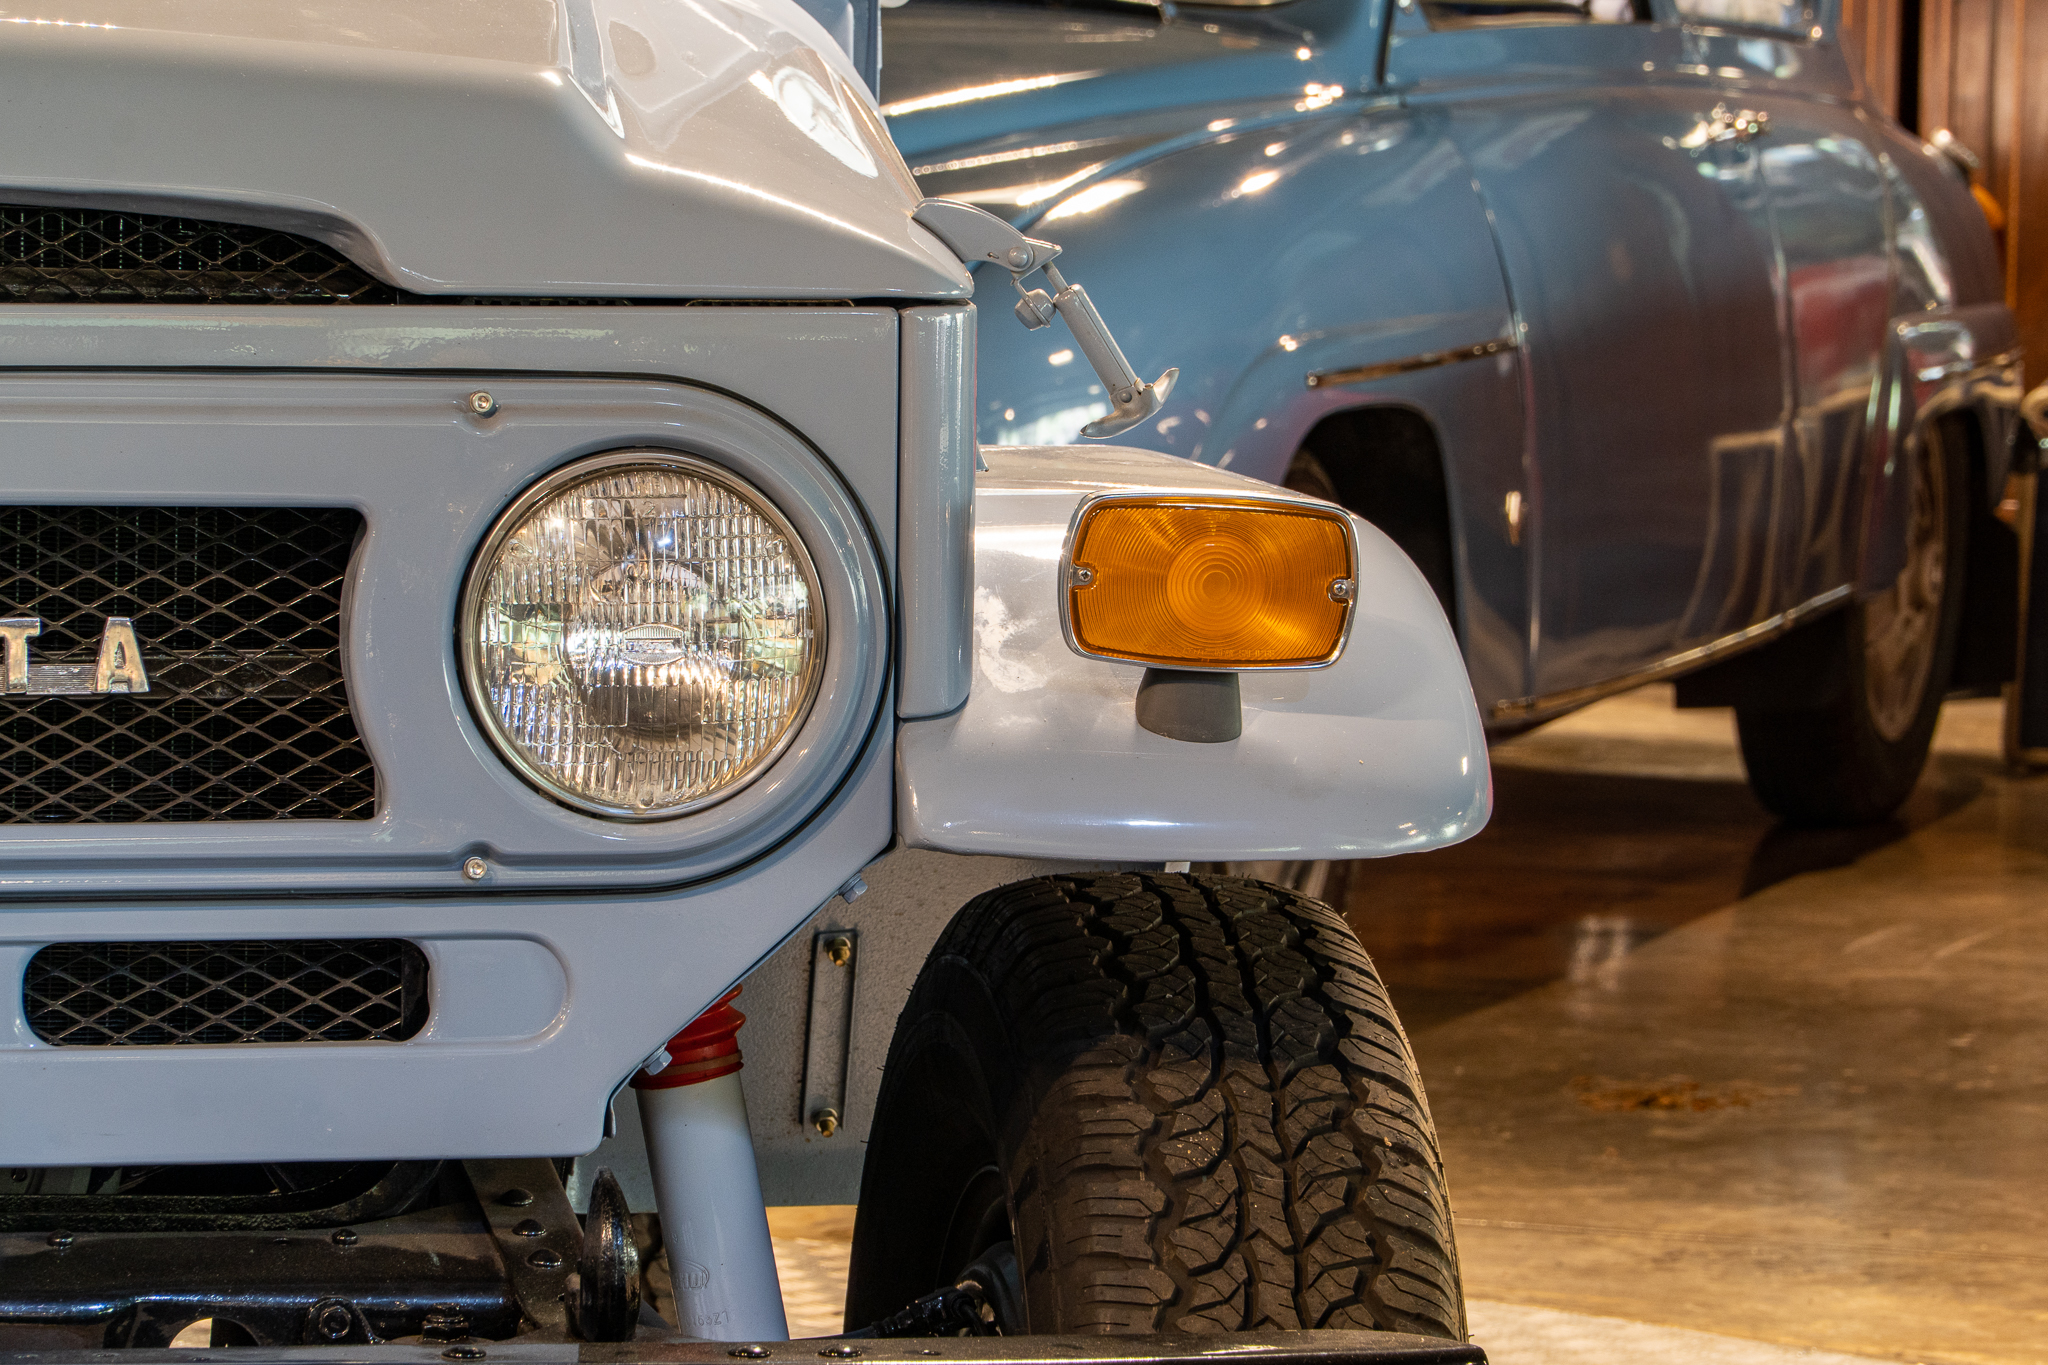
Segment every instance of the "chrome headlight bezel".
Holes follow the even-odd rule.
[[[773,769],[811,719],[828,667],[830,616],[824,588],[808,545],[772,497],[733,470],[701,456],[659,447],[645,446],[610,450],[572,460],[535,480],[497,516],[470,559],[456,620],[458,669],[465,698],[477,727],[495,754],[521,779],[550,800],[582,814],[638,825],[676,820],[719,804],[748,789]],[[599,801],[566,787],[530,757],[505,730],[484,689],[479,622],[491,571],[507,542],[538,507],[572,487],[623,469],[662,469],[719,486],[752,507],[784,536],[792,558],[803,575],[813,619],[812,657],[801,696],[775,741],[764,749],[742,776],[697,798],[653,811]]]

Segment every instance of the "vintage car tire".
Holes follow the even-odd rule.
[[[1967,458],[1960,442],[1932,423],[1921,435],[1905,567],[1887,592],[1847,607],[1840,631],[1843,664],[1829,702],[1805,710],[1737,706],[1739,742],[1753,792],[1766,808],[1788,824],[1825,827],[1870,824],[1889,818],[1910,794],[1925,764],[1955,658],[1960,622],[1968,528]]]
[[[1437,1138],[1408,1044],[1367,955],[1334,909],[1270,885],[1230,877],[1127,873],[1043,877],[986,892],[959,912],[924,965],[892,1039],[867,1154],[850,1266],[847,1326],[874,1323],[935,1288],[973,1278],[989,1289],[996,1321],[1006,1332],[1123,1333],[1322,1328],[1388,1329],[1463,1340],[1466,1320]]]

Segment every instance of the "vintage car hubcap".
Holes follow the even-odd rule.
[[[1876,728],[1885,741],[1896,742],[1911,728],[1920,710],[1932,669],[1939,632],[1946,570],[1947,494],[1943,451],[1931,439],[1922,446],[1913,490],[1905,568],[1883,593],[1869,600],[1864,607],[1865,686],[1869,712]]]

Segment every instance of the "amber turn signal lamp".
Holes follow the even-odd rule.
[[[1233,670],[1314,667],[1333,662],[1343,646],[1356,585],[1352,535],[1348,517],[1340,509],[1278,501],[1142,497],[1101,499],[1085,507],[1071,536],[1066,573],[1066,621],[1070,642],[1082,654],[1177,669]]]

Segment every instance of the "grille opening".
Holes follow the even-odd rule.
[[[44,946],[29,960],[23,986],[24,1013],[38,1039],[60,1046],[163,1046],[211,1044],[402,1041],[417,1035],[427,1019],[429,970],[421,949],[404,939],[66,943]]]
[[[178,217],[103,209],[0,205],[0,300],[33,303],[223,303],[227,304],[395,302],[399,293],[324,244],[279,230]]]
[[[151,687],[147,694],[0,695],[0,823],[64,824],[370,818],[375,812],[375,772],[352,715],[341,663],[341,596],[363,519],[354,509],[0,506],[0,614],[41,617],[42,633],[28,643],[35,664],[92,664],[107,617],[132,617]]]
[[[851,307],[852,300],[749,300],[610,297],[422,295],[382,282],[329,245],[291,232],[245,224],[103,208],[0,204],[0,304],[383,304],[502,306],[609,306],[658,305]]]

